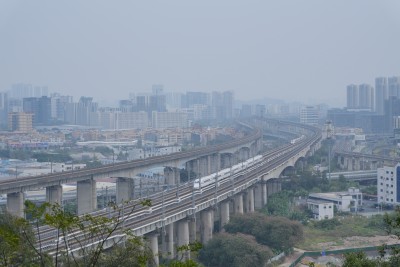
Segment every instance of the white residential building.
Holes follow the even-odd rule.
[[[363,205],[363,200],[362,193],[356,188],[349,188],[348,192],[340,192],[318,193],[313,193],[308,195],[308,200],[321,201],[332,202],[336,207],[338,211],[351,211],[352,209],[356,210]]]
[[[182,147],[178,146],[169,146],[167,147],[149,147],[144,149],[140,148],[135,148],[131,150],[129,150],[128,160],[134,160],[146,158],[156,156],[167,155],[173,153],[180,152]]]
[[[400,192],[398,189],[398,179],[400,179],[400,163],[394,167],[390,167],[386,166],[382,168],[377,168],[377,189],[378,203],[392,204],[396,205],[400,204]]]
[[[153,111],[152,114],[152,125],[154,129],[176,128],[187,128],[188,126],[188,114],[184,112],[176,111],[178,112],[159,112]]]
[[[308,199],[307,202],[308,209],[312,211],[314,219],[319,220],[328,219],[332,219],[334,216],[334,206],[333,202],[316,200],[312,199]]]
[[[314,106],[306,106],[300,109],[300,123],[302,123],[312,125],[317,125],[319,121],[319,111],[318,107]]]

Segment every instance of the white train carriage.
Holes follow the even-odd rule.
[[[262,155],[258,155],[245,161],[219,171],[219,172],[206,176],[200,178],[195,180],[194,183],[194,189],[199,189],[214,183],[217,181],[219,183],[225,179],[241,171],[262,161],[263,156]]]

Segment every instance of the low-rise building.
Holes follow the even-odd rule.
[[[313,217],[314,219],[319,220],[328,219],[332,219],[334,216],[334,206],[333,202],[317,200],[312,199],[308,199],[307,202],[308,209],[312,211]]]
[[[346,192],[339,192],[319,193],[315,193],[309,194],[308,199],[309,200],[323,201],[332,202],[336,207],[338,211],[347,211],[358,210],[363,204],[363,199],[362,192],[357,188],[352,187]]]

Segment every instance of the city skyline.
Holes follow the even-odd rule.
[[[326,103],[340,108],[346,106],[346,93],[343,89],[349,84],[374,84],[374,77],[399,75],[400,71],[398,64],[400,56],[397,52],[400,42],[398,35],[394,34],[400,26],[400,20],[396,14],[400,4],[395,1],[376,2],[368,1],[303,2],[241,3],[229,1],[188,3],[183,1],[174,1],[151,3],[121,3],[116,5],[102,1],[55,3],[43,0],[25,4],[21,1],[2,2],[0,10],[0,34],[5,37],[0,45],[0,67],[3,77],[0,82],[0,91],[7,91],[12,84],[19,82],[46,85],[54,91],[77,98],[83,95],[91,95],[102,101],[124,99],[132,92],[150,91],[152,84],[163,83],[166,89],[177,92],[192,91],[234,91],[237,99],[250,100],[266,97],[309,104]]]

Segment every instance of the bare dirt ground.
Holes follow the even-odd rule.
[[[330,242],[320,243],[317,245],[325,250],[333,250],[349,248],[356,248],[372,246],[378,246],[384,244],[391,245],[400,243],[400,241],[397,237],[393,236],[378,236],[368,237],[355,236],[351,237],[340,238],[337,242]],[[299,257],[300,257],[305,250],[295,249],[294,253],[286,257],[280,267],[287,267]],[[307,266],[300,263],[296,266]],[[340,245],[336,245],[339,243]],[[319,265],[322,266],[324,265]]]
[[[378,246],[383,244],[387,244],[389,245],[393,244],[400,243],[400,241],[397,237],[393,236],[375,236],[371,237],[353,236],[354,237],[349,237],[341,238],[339,242],[333,242],[319,243],[318,246],[325,249],[326,250],[332,250],[348,248],[366,247],[371,246]],[[337,245],[337,243],[343,243],[343,245]]]

